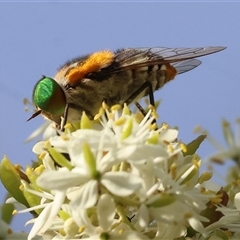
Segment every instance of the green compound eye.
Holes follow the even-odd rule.
[[[66,97],[64,92],[60,85],[53,79],[48,77],[43,77],[45,78],[40,79],[35,86],[33,92],[33,100],[36,106],[38,107],[42,110],[54,115],[59,115],[63,114],[66,106]]]

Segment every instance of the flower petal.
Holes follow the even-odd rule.
[[[39,231],[41,230],[45,223],[46,224],[48,225],[48,222],[50,222],[49,216],[53,205],[53,201],[52,203],[48,204],[41,213],[36,220],[28,236],[28,240],[30,240],[38,234],[39,236]]]
[[[106,172],[102,177],[101,182],[109,191],[118,196],[127,196],[133,193],[142,186],[142,182],[141,178],[135,175],[125,172]]]
[[[172,142],[177,138],[178,134],[178,130],[174,129],[164,129],[160,132],[160,136],[159,137],[161,141]]]
[[[113,199],[107,194],[103,194],[100,198],[98,203],[97,210],[98,214],[99,224],[102,228],[104,232],[105,232],[109,231],[114,221],[115,211],[115,205]]]
[[[70,187],[75,186],[79,184],[85,183],[89,178],[85,175],[84,174],[80,175],[79,173],[74,173],[65,168],[62,168],[57,171],[51,170],[46,171],[41,174],[37,180],[37,184],[41,187],[45,189],[58,190],[64,190]]]
[[[146,206],[147,205],[142,204],[140,207],[139,212],[139,225],[143,228],[147,227],[149,223],[149,215],[148,210]]]
[[[84,209],[89,208],[95,205],[97,201],[98,195],[98,185],[97,181],[93,180],[90,180],[90,181],[86,183],[81,186],[76,190],[75,191],[70,193],[67,195],[70,200],[71,200],[71,204],[73,208],[82,208]]]

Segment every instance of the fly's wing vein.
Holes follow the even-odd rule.
[[[116,53],[115,61],[120,64],[116,68],[112,69],[112,72],[116,72],[134,69],[136,68],[155,65],[159,65],[167,63],[173,63],[186,60],[195,58],[218,52],[225,49],[225,47],[213,47],[209,47],[189,48],[168,48],[164,47],[148,48],[135,48],[123,49]],[[201,63],[197,62],[199,60],[194,60],[192,64],[197,66]],[[194,68],[193,67],[186,70],[188,71]],[[183,71],[179,71],[180,73],[185,72]],[[191,62],[186,62],[189,63]]]

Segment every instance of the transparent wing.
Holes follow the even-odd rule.
[[[225,49],[225,47],[219,46],[215,47],[209,46],[209,47],[189,48],[152,48],[151,51],[157,58],[157,56],[161,56],[164,60],[173,61],[185,60],[189,59],[203,56],[221,51]]]
[[[130,48],[121,50],[116,53],[115,60],[118,63],[120,63],[120,67],[115,68],[115,71],[123,70],[130,69],[134,69],[134,68],[167,63],[172,63],[182,61],[215,53],[221,51],[226,48],[221,46],[214,47],[208,46],[210,47],[188,48],[168,48],[164,47],[148,48]],[[194,64],[194,61],[192,65],[197,64],[196,59]],[[193,69],[193,67],[185,71]]]
[[[181,74],[191,70],[195,68],[201,64],[201,61],[196,59],[187,59],[189,60],[179,61],[181,62],[177,62],[170,64],[177,70],[177,74]]]

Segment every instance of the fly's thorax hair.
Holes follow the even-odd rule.
[[[87,115],[91,118],[95,116],[98,113],[103,101],[110,106],[114,105],[127,98],[128,94],[129,85],[132,84],[131,71],[126,71],[115,73],[108,74],[108,68],[114,68],[117,64],[114,60],[110,61],[112,53],[108,51],[104,52],[104,51],[95,55],[97,56],[90,55],[74,59],[68,62],[60,68],[54,78],[62,88],[64,91],[66,96],[67,102],[69,105],[69,110],[74,109],[78,111],[73,111],[72,110],[73,114],[69,113],[68,119],[77,118],[77,114],[82,113],[82,111],[85,111]],[[95,56],[96,58],[103,56],[107,55],[106,56],[105,64],[99,70],[100,64],[98,61],[95,65],[88,62],[90,58],[94,60]],[[83,70],[87,72],[85,66],[88,65],[92,69],[99,69],[98,71],[86,73],[87,74],[81,78]],[[70,73],[74,71],[77,73],[76,69],[79,69],[79,78],[72,81]]]
[[[55,75],[55,79],[62,88],[65,94],[67,103],[69,105],[68,112],[68,121],[74,121],[79,120],[81,116],[83,111],[85,111],[87,115],[91,118],[97,113],[101,105],[100,105],[95,101],[99,101],[101,100],[98,96],[95,91],[95,88],[93,82],[89,79],[86,78],[81,80],[77,85],[73,86],[71,86],[66,76],[67,68],[63,68]],[[95,105],[99,105],[99,107],[97,106]]]
[[[64,76],[58,74],[54,77],[64,91],[66,96],[67,102],[69,105],[69,110],[72,109],[78,110],[71,114],[69,111],[68,118],[70,120],[76,120],[81,112],[85,111],[88,116],[92,118],[98,113],[103,101],[109,106],[117,104],[121,102],[124,103],[128,96],[129,88],[132,86],[133,82],[131,75],[133,73],[130,71],[126,71],[115,74],[113,74],[100,81],[96,78],[97,79],[84,78],[78,81],[77,84],[71,86],[65,76],[60,79],[58,78]]]

